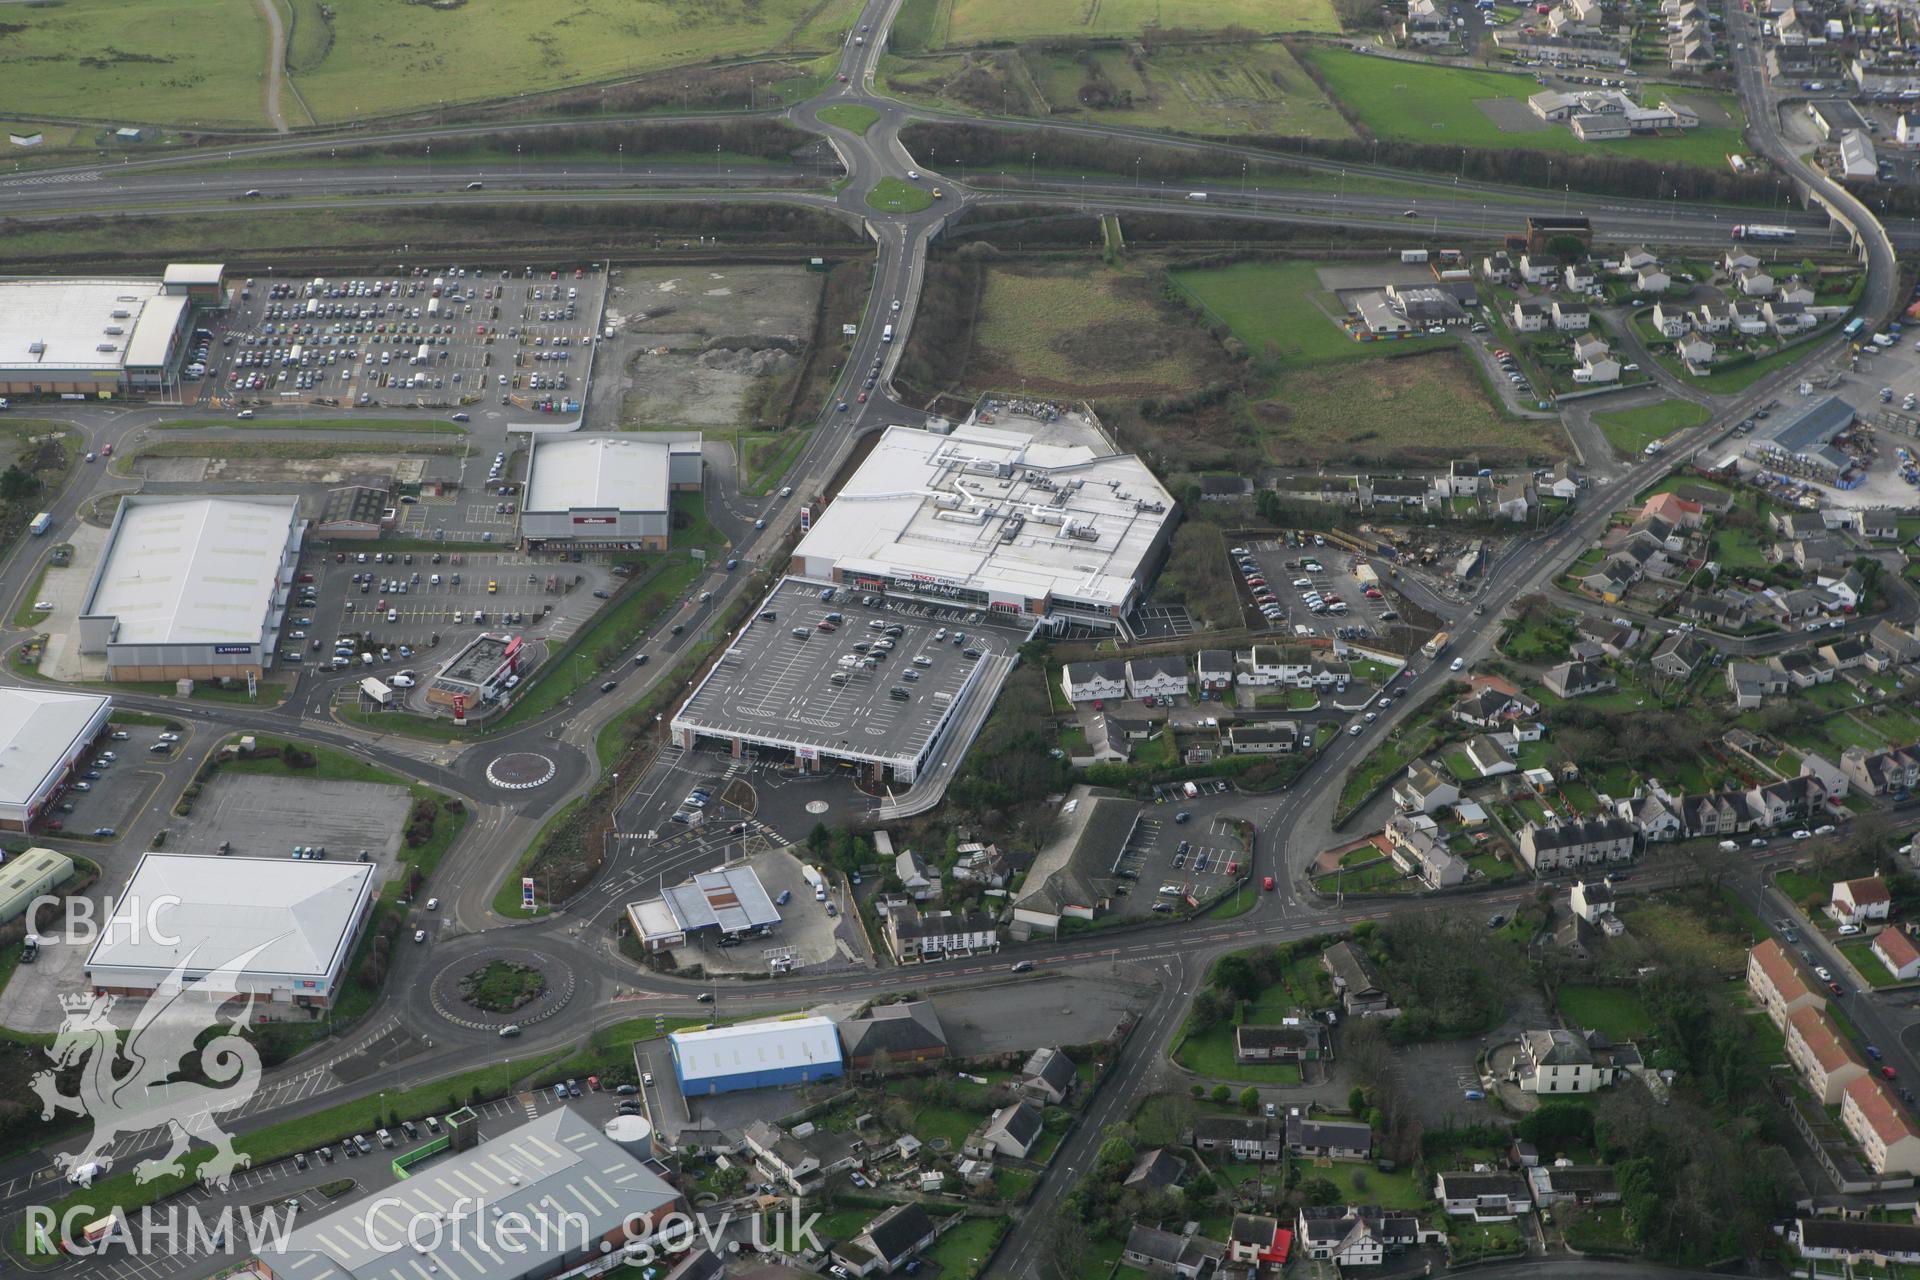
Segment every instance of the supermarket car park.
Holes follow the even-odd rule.
[[[165,768],[179,758],[182,735],[150,727],[115,725],[114,736],[102,744],[55,802],[55,810],[44,826],[49,833],[82,837],[107,830],[116,834],[128,825],[142,802],[160,784]]]
[[[605,275],[582,267],[499,269],[437,266],[412,268],[403,273],[290,280],[259,276],[231,282],[227,315],[196,330],[187,356],[186,385],[199,404],[242,412],[256,406],[309,403],[408,409],[494,406],[522,416],[579,412],[601,319]]]
[[[534,558],[514,551],[387,552],[371,550],[314,552],[303,559],[300,589],[313,588],[312,595],[296,597],[281,651],[282,663],[314,669],[381,675],[410,668],[424,673],[480,631],[506,631],[561,643],[604,603],[595,593],[609,591],[619,583],[604,563],[564,563],[553,557]],[[350,662],[334,663],[335,652],[351,637]]]
[[[1129,899],[1129,914],[1169,913],[1182,898],[1204,899],[1240,875],[1245,857],[1233,819],[1217,813],[1217,802],[1209,802],[1207,813],[1176,807],[1176,802],[1144,812],[1114,863],[1115,895]]]
[[[1299,535],[1296,546],[1284,540],[1254,540],[1234,545],[1230,552],[1250,625],[1264,625],[1292,636],[1363,640],[1384,635],[1399,615],[1382,588],[1379,598],[1370,597],[1365,586],[1347,568],[1352,555],[1339,547],[1311,545],[1313,535]]]

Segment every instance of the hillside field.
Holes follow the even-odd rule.
[[[1175,284],[1201,304],[1210,319],[1226,324],[1273,380],[1272,390],[1252,407],[1271,462],[1284,467],[1346,462],[1439,465],[1465,451],[1476,451],[1491,465],[1558,459],[1567,453],[1567,438],[1558,421],[1513,418],[1491,397],[1475,366],[1457,350],[1451,337],[1372,343],[1354,341],[1335,321],[1344,313],[1340,299],[1322,285],[1316,262],[1248,261],[1226,267],[1174,272]]]
[[[168,122],[264,125],[263,79],[268,51],[266,25],[253,0],[66,0],[56,6],[0,5],[0,112],[96,119],[119,117],[118,123]]]
[[[974,389],[1083,397],[1154,394],[1185,389],[1221,360],[1218,346],[1198,326],[1169,323],[1149,278],[1112,271],[1097,264],[1053,268],[996,268],[987,276],[965,379]]]
[[[1151,26],[1205,30],[1239,27],[1263,33],[1339,31],[1331,0],[907,0],[895,24],[909,42],[904,48],[934,48],[1061,35],[1136,35]]]
[[[1505,131],[1477,104],[1490,98],[1523,101],[1541,88],[1531,75],[1394,61],[1338,48],[1316,46],[1305,53],[1337,100],[1379,137],[1481,148],[1507,148],[1619,156],[1713,168],[1725,167],[1727,153],[1740,151],[1743,119],[1736,101],[1728,95],[1707,91],[1683,91],[1672,95],[1702,111],[1703,119],[1723,114],[1732,120],[1730,126],[1706,126],[1662,136],[1587,143],[1559,125],[1513,132]],[[1644,85],[1640,91],[1656,102],[1661,94]]]
[[[858,10],[855,0],[580,0],[561,8],[532,0],[479,0],[448,9],[391,0],[298,0],[293,6],[284,112],[297,121],[302,100],[322,124],[559,88],[678,66],[723,61],[775,51],[836,49]],[[266,22],[253,0],[62,0],[58,3],[0,5],[0,111],[128,122],[258,126],[265,123],[262,85],[268,52]]]
[[[1034,46],[887,58],[882,67],[886,89],[900,95],[969,110],[1213,136],[1301,136],[1343,139],[1354,135],[1345,120],[1284,46],[1274,41],[1245,44],[1165,45],[1139,57],[1120,48],[1099,48],[1079,57]]]

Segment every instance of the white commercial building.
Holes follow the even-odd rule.
[[[78,618],[80,653],[106,656],[109,677],[120,681],[259,676],[272,660],[305,530],[297,497],[180,497],[130,495],[122,500],[99,564],[86,590]]]
[[[216,980],[207,990],[216,1000],[235,995],[257,997],[256,1016],[288,1016],[289,1008],[324,1009],[336,1000],[355,941],[374,901],[373,863],[147,853],[143,855],[85,963],[86,979],[96,991],[135,996],[149,995],[184,961],[183,981],[191,983],[228,966],[238,966],[231,982]]]
[[[669,1051],[683,1095],[687,1097],[765,1087],[778,1087],[815,1082],[843,1075],[841,1044],[835,1023],[829,1018],[815,1016],[769,1022],[748,1023],[703,1030],[676,1031],[669,1036]]]
[[[105,731],[113,704],[107,696],[25,688],[0,688],[0,830],[25,831],[44,814],[48,804],[83,763],[96,739]]]
[[[67,395],[105,396],[160,388],[175,381],[193,304],[217,304],[221,294],[221,268],[215,263],[168,267],[166,277],[22,278],[0,280],[0,396]]]
[[[1875,146],[1869,134],[1862,130],[1848,130],[1841,135],[1839,149],[1842,177],[1855,180],[1872,180],[1878,175],[1878,159]]]
[[[527,486],[520,519],[521,536],[532,545],[563,543],[570,547],[663,550],[668,546],[671,529],[671,492],[699,490],[703,481],[700,434],[534,434],[532,439]]]
[[[711,929],[728,938],[768,932],[782,921],[779,912],[752,867],[742,865],[697,873],[680,884],[665,888],[659,897],[628,904],[627,915],[636,935],[650,953],[683,945],[691,934]]]
[[[873,451],[811,527],[792,557],[790,572],[802,578],[865,590],[924,595],[1000,612],[1023,621],[1052,618],[1112,627],[1131,613],[1160,565],[1177,516],[1174,499],[1136,456],[1100,453],[1088,445],[1042,443],[1026,433],[968,424],[947,434],[900,426],[888,427]]]

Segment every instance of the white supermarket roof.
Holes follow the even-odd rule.
[[[282,556],[299,513],[297,497],[163,499],[126,498],[82,616],[112,616],[119,620],[115,644],[258,643],[273,602]]]
[[[163,976],[188,957],[194,974],[215,969],[259,947],[263,948],[246,967],[249,974],[325,979],[341,964],[373,882],[374,863],[147,853],[140,859],[112,919],[102,931],[86,961],[87,969],[140,970]]]
[[[1132,455],[1098,453],[1087,445],[1042,443],[1026,433],[969,424],[946,434],[892,425],[796,549],[801,558],[830,561],[845,573],[915,577],[947,585],[999,590],[1036,599],[1055,594],[1092,604],[1125,604],[1164,527],[1173,519],[1174,500],[1144,464]]]
[[[0,688],[0,804],[24,805],[30,803],[52,774],[59,770],[85,740],[97,714],[111,702],[107,696],[36,689]]]
[[[123,278],[77,279],[19,279],[0,281],[0,368],[55,371],[66,370],[117,371],[126,361],[129,345],[148,307],[155,309],[154,329],[168,332],[187,299],[165,295],[159,280]],[[143,336],[142,357],[152,346]]]
[[[141,369],[162,367],[167,361],[174,336],[178,331],[180,314],[192,304],[185,294],[167,294],[151,299],[143,309],[126,344],[124,363],[131,368]]]
[[[666,511],[669,504],[671,458],[675,441],[663,436],[577,435],[535,436],[524,510],[530,512],[581,510]]]
[[[175,263],[166,267],[163,276],[163,282],[167,284],[200,285],[218,285],[223,277],[224,263]]]
[[[775,1069],[840,1063],[841,1059],[837,1030],[831,1018],[807,1017],[789,1020],[739,1024],[707,1030],[673,1032],[671,1036],[684,1079],[702,1079]]]

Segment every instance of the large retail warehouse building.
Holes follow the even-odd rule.
[[[122,500],[99,564],[84,596],[78,620],[81,654],[106,656],[109,679],[141,681],[258,676],[269,666],[280,632],[306,526],[299,513],[297,496],[211,498],[130,495]]]
[[[521,535],[531,548],[552,545],[577,549],[666,550],[672,529],[671,493],[702,489],[701,436],[697,433],[650,433],[643,435],[570,434],[533,436],[525,495],[520,520]]]
[[[194,305],[218,306],[223,297],[222,268],[217,264],[175,264],[160,278],[144,277],[0,279],[0,396],[79,395],[97,397],[160,389],[176,382]]]
[[[1024,622],[1048,618],[1114,628],[1132,612],[1160,567],[1176,520],[1176,502],[1142,462],[1131,455],[1099,453],[1087,445],[1042,443],[1022,432],[971,425],[946,433],[893,425],[811,528],[792,556],[790,572],[801,578],[863,590],[921,595],[992,610]]]

